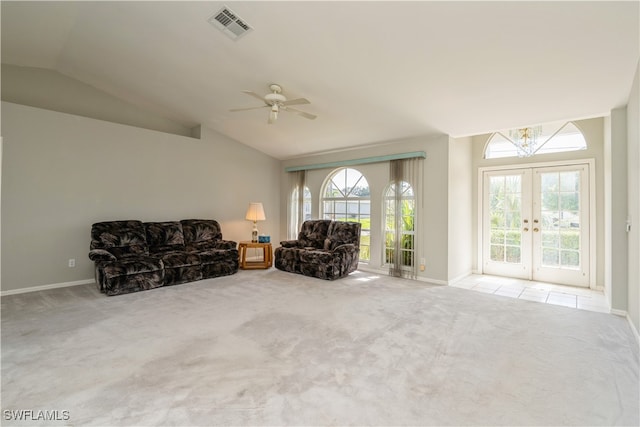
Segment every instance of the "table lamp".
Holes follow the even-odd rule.
[[[266,219],[262,203],[258,202],[258,203],[253,202],[249,204],[249,206],[245,218],[246,220],[253,221],[252,242],[258,242],[258,236],[257,221],[262,221],[266,220]]]

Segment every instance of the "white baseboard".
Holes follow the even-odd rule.
[[[610,309],[610,313],[618,316],[626,318],[627,321],[633,333],[637,343],[640,345],[640,335],[638,331],[632,321],[627,311],[623,310],[615,309],[611,308],[613,309]]]
[[[632,321],[629,315],[627,313],[626,317],[629,324],[633,332],[636,339],[637,344],[640,345],[640,335],[638,331]]]
[[[5,296],[17,294],[33,292],[45,290],[75,286],[88,284],[95,283],[95,279],[86,279],[82,280],[44,285],[15,289],[3,291],[0,291],[0,297]]]
[[[611,308],[610,311],[610,313],[618,316],[624,317],[628,317],[628,313],[624,310],[615,309]]]
[[[387,269],[381,269],[370,267],[365,265],[365,266],[359,265],[358,270],[360,271],[378,274],[388,276],[390,271]],[[422,276],[418,276],[415,280],[432,284],[447,285],[447,281],[439,280],[426,277]]]
[[[383,275],[388,275],[388,269],[380,269],[371,267],[367,265],[364,265],[360,264],[357,269],[359,271],[367,272],[372,273]]]
[[[464,273],[450,280],[449,280],[447,284],[450,285],[459,281],[473,274],[475,274],[470,271],[465,273]]]
[[[445,286],[448,285],[448,282],[444,280],[434,279],[426,277],[418,276],[417,279],[419,281],[428,283],[432,284],[443,285]]]

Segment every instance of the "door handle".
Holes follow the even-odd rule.
[[[528,232],[529,230],[529,229],[525,227],[523,230],[524,232]]]
[[[538,228],[534,228],[533,230],[534,232],[538,232],[540,230]]]

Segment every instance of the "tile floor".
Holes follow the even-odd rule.
[[[610,309],[602,291],[597,291],[586,288],[561,285],[504,277],[474,274],[466,277],[452,284],[450,286],[508,297],[569,307],[591,311],[609,313]]]

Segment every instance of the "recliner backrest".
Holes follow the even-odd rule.
[[[327,237],[327,233],[332,220],[308,220],[303,223],[297,239],[302,247],[311,247],[321,249],[324,247],[324,242]]]
[[[190,219],[180,221],[182,225],[184,233],[184,238],[186,244],[204,241],[218,240],[222,240],[221,228],[219,224],[216,220]]]
[[[325,249],[332,250],[343,244],[354,244],[358,249],[359,247],[361,231],[361,223],[357,222],[351,222],[335,221],[330,224],[327,234],[327,239],[330,241],[328,245],[325,243]]]
[[[146,232],[147,242],[151,253],[162,252],[177,251],[184,250],[184,243],[185,245],[183,230],[181,223],[178,221],[167,221],[163,222],[145,222],[144,224]]]
[[[146,239],[146,233],[142,222],[137,220],[124,220],[120,221],[109,221],[94,223],[91,229],[91,240],[90,249],[104,249],[111,253],[118,258],[130,254],[148,254],[148,245]]]

